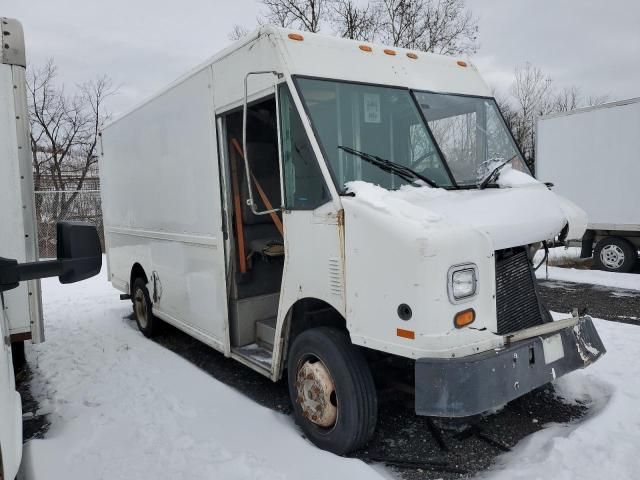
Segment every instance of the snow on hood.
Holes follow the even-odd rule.
[[[367,182],[355,181],[347,183],[347,191],[354,194],[356,199],[369,205],[375,209],[420,225],[427,229],[449,225],[470,228],[483,232],[492,239],[495,249],[500,249],[523,245],[553,238],[562,230],[567,220],[558,197],[539,182],[526,174],[513,170],[507,170],[500,176],[503,180],[502,185],[512,184],[515,188],[489,188],[481,190],[449,190],[426,187],[403,186],[397,190],[391,191]]]
[[[514,168],[509,163],[501,169],[497,182],[500,187],[517,187],[529,185],[540,185],[541,183],[530,175]]]

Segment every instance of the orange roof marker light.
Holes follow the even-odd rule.
[[[396,51],[389,49],[384,49],[384,53],[388,55],[394,56],[396,55]]]
[[[372,48],[370,46],[366,45],[359,45],[359,49],[365,52],[372,52]]]
[[[464,61],[460,60],[456,62],[457,64],[458,65],[462,67],[467,67],[467,63]]]
[[[408,58],[413,59],[414,59],[414,60],[418,58],[417,54],[410,52],[409,51],[406,55]]]
[[[301,34],[293,33],[289,33],[288,36],[289,39],[297,41],[303,41],[304,39],[304,38]]]

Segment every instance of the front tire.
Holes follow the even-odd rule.
[[[347,334],[333,328],[321,327],[305,331],[296,337],[290,349],[288,357],[288,385],[296,422],[302,429],[311,442],[322,449],[341,455],[363,447],[373,435],[377,420],[377,397],[374,382],[368,365],[363,355],[351,342]]]
[[[153,316],[152,309],[152,304],[145,280],[141,278],[137,278],[134,282],[132,291],[133,291],[132,297],[134,313],[139,330],[148,338],[154,337],[159,328],[159,320]]]
[[[606,237],[598,242],[594,250],[594,263],[597,268],[605,271],[627,273],[633,270],[637,261],[637,248],[625,239],[618,237]]]

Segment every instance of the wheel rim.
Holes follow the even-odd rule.
[[[138,322],[141,328],[146,328],[148,324],[148,320],[147,315],[148,312],[146,299],[144,294],[141,289],[137,289],[135,293],[134,298],[135,311]]]
[[[612,269],[616,269],[620,268],[623,264],[625,260],[625,254],[623,250],[619,246],[610,244],[603,247],[600,253],[600,259],[603,264],[608,268]]]
[[[297,403],[301,406],[303,416],[311,422],[320,427],[329,428],[335,425],[338,414],[338,407],[337,396],[334,382],[329,371],[321,360],[316,357],[311,357],[302,362],[298,369],[296,377]]]

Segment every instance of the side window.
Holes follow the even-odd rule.
[[[317,161],[288,88],[283,84],[280,88],[279,96],[281,107],[281,137],[284,173],[285,208],[289,209],[306,210],[314,209],[330,200],[330,195],[319,167]]]

